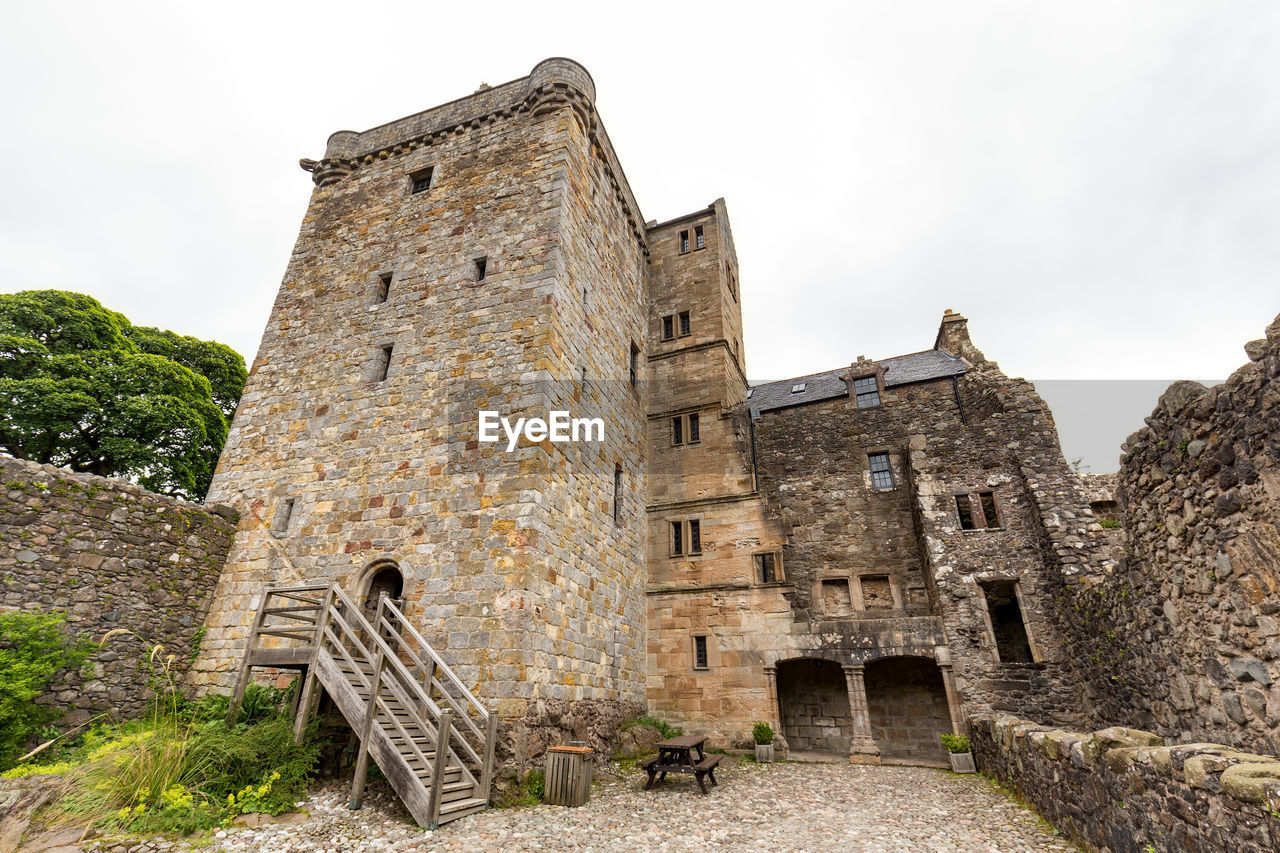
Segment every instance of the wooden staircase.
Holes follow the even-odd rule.
[[[257,611],[227,717],[234,723],[253,667],[294,668],[304,672],[295,712],[295,735],[302,736],[318,697],[317,684],[328,693],[360,741],[350,808],[359,809],[371,756],[417,822],[428,828],[483,810],[488,804],[492,777],[497,715],[482,706],[406,618],[395,602],[381,596],[371,619],[336,584],[266,588]]]

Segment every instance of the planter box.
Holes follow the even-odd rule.
[[[772,763],[774,760],[774,746],[771,744],[755,744],[755,750],[756,760],[760,763]]]
[[[976,772],[975,763],[971,752],[964,753],[949,753],[951,768],[954,773],[963,774],[970,774]]]

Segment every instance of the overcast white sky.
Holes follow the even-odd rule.
[[[930,347],[944,307],[965,313],[977,344],[1009,373],[1036,380],[1220,378],[1245,361],[1241,347],[1280,313],[1280,5],[1273,2],[1073,2],[695,3],[42,3],[10,4],[0,36],[0,103],[6,192],[0,206],[0,289],[62,288],[88,292],[133,320],[231,344],[251,361],[313,185],[296,160],[320,155],[332,130],[361,130],[527,73],[541,58],[563,54],[586,64],[598,86],[598,106],[646,218],[663,220],[727,198],[741,264],[748,365],[753,379],[775,379]],[[1067,456],[1085,456],[1096,471],[1113,470],[1119,443],[1152,407],[1161,382],[1111,387],[1101,408],[1079,391],[1045,391],[1061,420]]]

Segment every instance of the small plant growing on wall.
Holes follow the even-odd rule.
[[[759,763],[771,763],[774,759],[774,749],[773,742],[775,734],[771,726],[767,722],[759,721],[753,724],[752,736],[755,746],[756,758]]]
[[[971,747],[969,739],[966,736],[947,733],[939,735],[943,745],[949,753],[956,754],[966,753],[970,752]]]

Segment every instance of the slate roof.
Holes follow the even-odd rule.
[[[752,386],[748,404],[751,409],[762,412],[847,396],[848,391],[844,378],[849,368],[845,366],[835,370]],[[886,369],[885,378],[886,388],[963,374],[968,365],[960,358],[938,350],[929,350],[922,352],[881,360]],[[793,388],[802,384],[805,389],[793,392]]]

